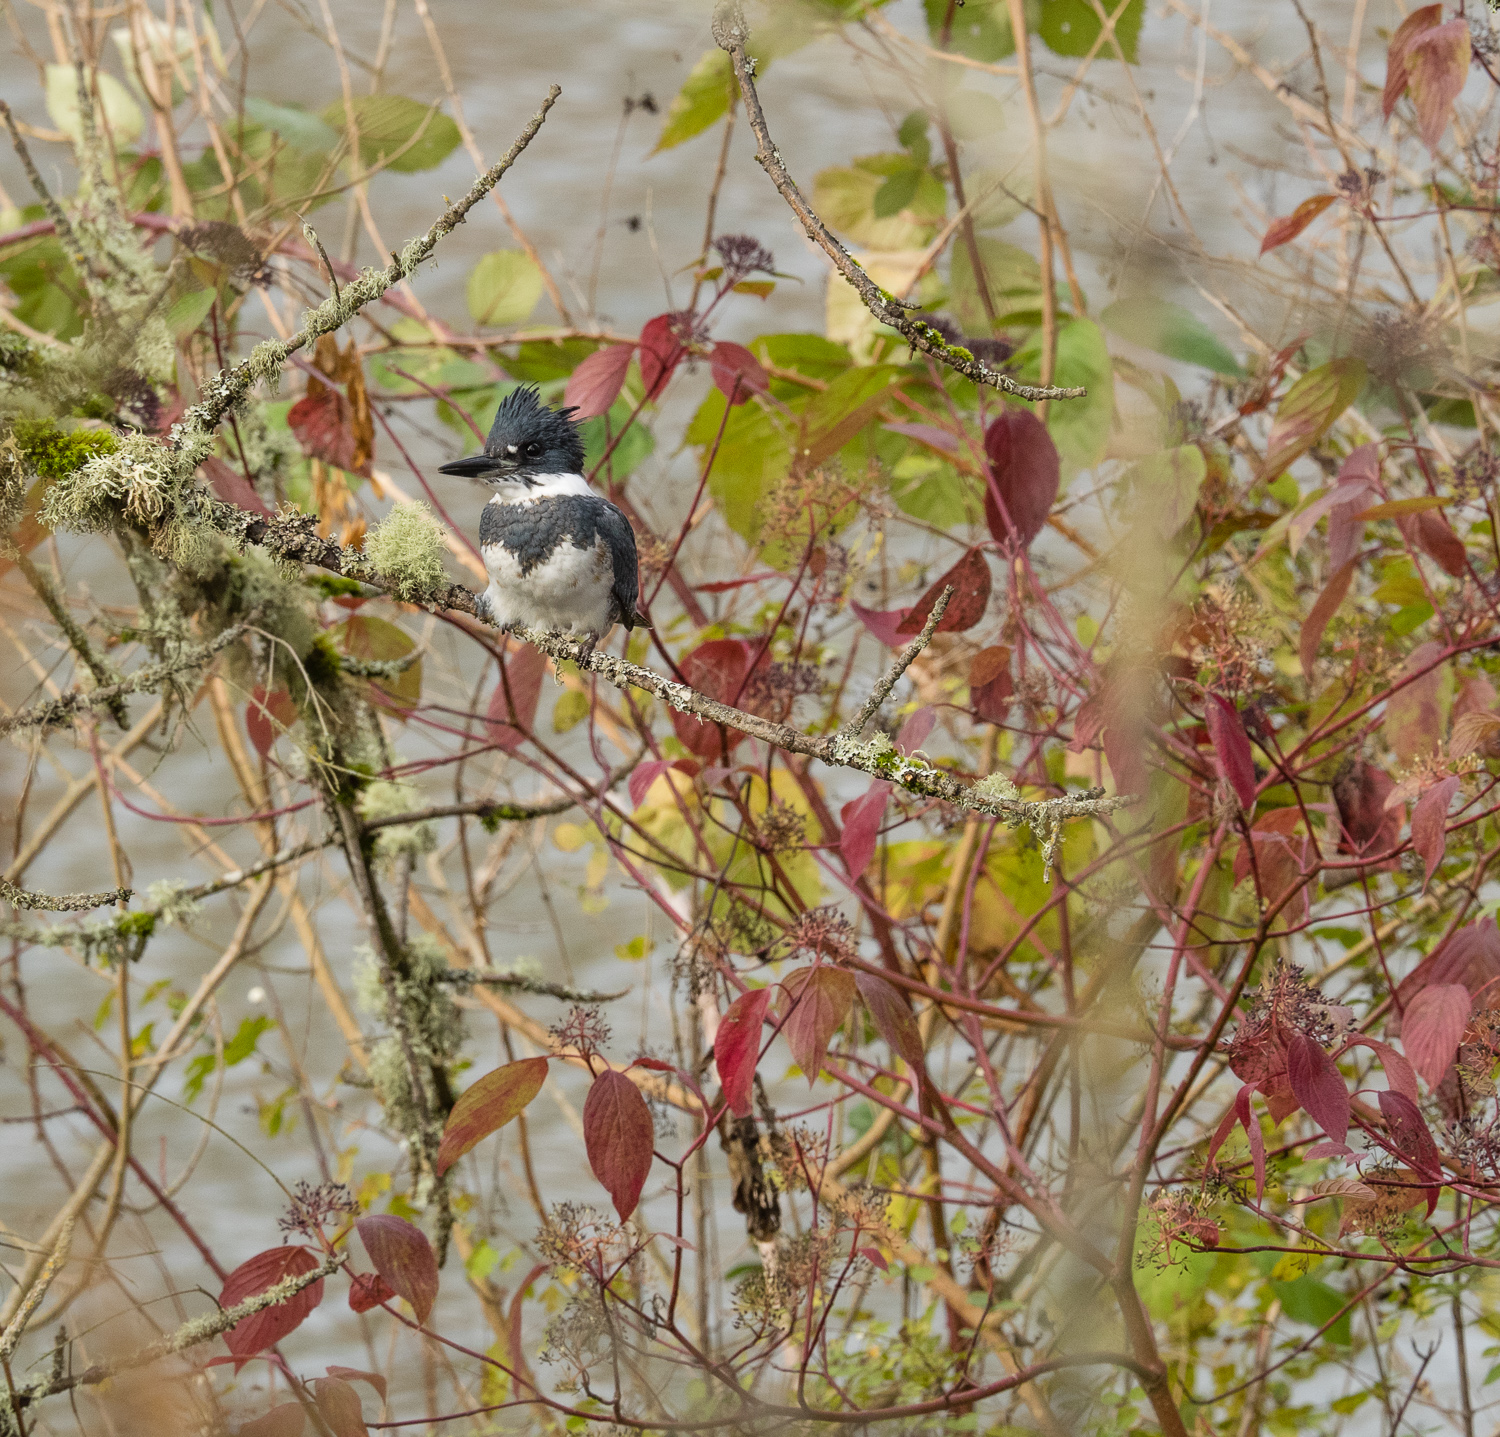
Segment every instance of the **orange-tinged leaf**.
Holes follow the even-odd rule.
[[[1406,17],[1394,33],[1388,45],[1387,72],[1382,101],[1383,118],[1388,120],[1409,82],[1407,56],[1413,42],[1426,31],[1441,24],[1442,4],[1430,4],[1419,8]]]
[[[781,1031],[786,1038],[797,1063],[812,1085],[821,1070],[830,1040],[849,1012],[856,992],[855,979],[849,972],[826,965],[795,970],[783,980],[782,1022]]]
[[[1409,89],[1416,108],[1419,134],[1430,152],[1435,153],[1452,116],[1454,103],[1465,84],[1472,59],[1470,34],[1467,20],[1460,18],[1424,30],[1414,38],[1407,51],[1406,64],[1409,76]]]
[[[439,1283],[436,1259],[428,1239],[414,1224],[394,1215],[367,1214],[358,1219],[356,1227],[367,1253],[379,1276],[401,1297],[411,1305],[419,1323],[425,1323],[437,1295]]]
[[[634,1212],[652,1163],[655,1131],[649,1107],[633,1082],[620,1073],[609,1068],[596,1078],[583,1107],[583,1123],[586,1148],[591,1168],[610,1196],[622,1223]]]
[[[1416,804],[1411,818],[1411,839],[1413,848],[1424,861],[1424,890],[1446,853],[1446,822],[1450,803],[1460,788],[1460,779],[1450,775],[1429,789]]]
[[[1441,508],[1453,501],[1449,498],[1429,495],[1385,502],[1372,506],[1352,516],[1358,521],[1394,518]]]
[[[302,1437],[306,1426],[306,1415],[300,1403],[291,1402],[279,1404],[263,1415],[241,1426],[238,1431],[238,1437]]]
[[[1299,651],[1304,677],[1311,681],[1315,661],[1327,626],[1347,595],[1352,580],[1355,564],[1352,560],[1343,565],[1332,575],[1304,621],[1300,632]]]
[[[1267,228],[1259,251],[1261,255],[1293,240],[1315,219],[1334,203],[1337,196],[1330,194],[1319,194],[1306,199],[1297,206],[1291,214],[1274,219]]]
[[[375,1309],[398,1295],[377,1273],[352,1273],[348,1304],[352,1312],[361,1313]]]
[[[544,1057],[534,1057],[506,1064],[476,1081],[457,1099],[445,1125],[436,1165],[439,1176],[484,1138],[510,1122],[535,1098],[545,1080],[548,1060]]]
[[[338,1377],[316,1378],[312,1384],[318,1413],[334,1437],[368,1437],[368,1429],[364,1419],[359,1395],[349,1383]]]
[[[1458,759],[1477,752],[1486,758],[1500,757],[1500,716],[1490,712],[1471,712],[1460,715],[1453,723],[1449,746],[1450,759]]]
[[[1280,403],[1268,440],[1260,478],[1268,482],[1276,478],[1295,460],[1315,445],[1357,397],[1365,384],[1366,366],[1358,358],[1343,358],[1331,361],[1308,372],[1292,386]]]

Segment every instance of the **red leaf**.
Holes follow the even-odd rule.
[[[1235,1112],[1245,1129],[1250,1144],[1255,1180],[1255,1194],[1258,1201],[1263,1197],[1265,1187],[1266,1159],[1263,1134],[1251,1105],[1251,1090],[1249,1086],[1243,1086],[1237,1095],[1235,1103]]]
[[[1320,194],[1311,197],[1300,203],[1290,215],[1279,217],[1273,220],[1265,233],[1259,251],[1261,255],[1294,239],[1315,219],[1336,201],[1337,196],[1330,194]]]
[[[384,1401],[387,1395],[387,1382],[385,1377],[377,1373],[335,1365],[326,1367],[326,1372],[330,1377],[341,1378],[347,1381],[363,1381],[369,1384]]]
[[[352,1311],[360,1313],[372,1310],[395,1298],[397,1294],[378,1274],[351,1273],[351,1285],[347,1302]]]
[[[1360,1035],[1349,1038],[1351,1046],[1365,1046],[1371,1048],[1380,1060],[1389,1085],[1392,1090],[1405,1096],[1413,1102],[1417,1101],[1418,1093],[1415,1071],[1405,1057],[1387,1043]]]
[[[841,817],[843,828],[840,840],[840,851],[852,879],[857,881],[866,872],[876,852],[880,830],[888,804],[891,784],[883,780],[874,780],[864,795],[842,806]]]
[[[612,344],[597,350],[581,361],[570,376],[565,387],[564,404],[576,410],[575,419],[582,420],[605,414],[610,408],[621,390],[634,350],[634,345]]]
[[[1413,42],[1424,32],[1441,24],[1442,4],[1431,4],[1419,8],[1406,17],[1394,33],[1388,45],[1387,72],[1382,101],[1383,118],[1388,120],[1409,82],[1407,56]]]
[[[1057,497],[1060,481],[1060,457],[1044,424],[1030,411],[1008,407],[989,427],[984,438],[991,483],[986,486],[985,517],[992,536],[1003,545],[1015,539],[1022,549],[1028,548],[1044,526]]]
[[[370,464],[358,454],[359,444],[353,429],[353,410],[347,399],[337,390],[325,387],[298,400],[287,413],[287,423],[295,435],[305,454],[340,469],[369,476]]]
[[[726,1100],[736,1117],[750,1115],[754,1075],[760,1052],[762,1028],[771,995],[770,988],[748,990],[735,999],[722,1018],[714,1038],[715,1065]]]
[[[930,706],[922,706],[904,720],[896,735],[895,744],[900,751],[908,755],[916,752],[931,733],[936,721],[936,711]]]
[[[1356,855],[1385,853],[1397,844],[1402,818],[1397,810],[1387,809],[1386,802],[1395,785],[1389,775],[1363,760],[1357,760],[1334,780],[1332,791],[1342,827],[1338,851]]]
[[[896,626],[897,635],[916,635],[922,630],[933,607],[945,588],[952,585],[954,592],[936,627],[936,632],[959,632],[971,627],[982,619],[988,605],[991,588],[991,576],[988,563],[982,551],[972,548],[948,571],[929,588],[916,605]]]
[[[261,686],[256,686],[247,704],[245,721],[247,733],[260,756],[266,758],[280,732],[295,723],[299,712],[285,689],[279,688],[269,693]]]
[[[265,1414],[241,1426],[237,1437],[302,1437],[306,1424],[306,1415],[300,1403],[292,1402],[278,1405]]]
[[[370,1214],[357,1219],[356,1226],[367,1253],[381,1278],[411,1305],[419,1323],[425,1323],[435,1301],[439,1285],[436,1259],[427,1237],[413,1224],[398,1216]]]
[[[608,1069],[595,1080],[584,1105],[583,1124],[587,1155],[595,1176],[608,1191],[621,1221],[627,1220],[636,1207],[651,1166],[655,1132],[651,1114],[639,1090],[625,1075]]]
[[[968,677],[970,688],[970,706],[979,717],[993,724],[1002,724],[1008,715],[1011,699],[1014,693],[1014,684],[1011,673],[1011,650],[1008,646],[998,645],[980,650],[970,662]]]
[[[649,1071],[672,1072],[678,1071],[672,1063],[650,1056],[641,1056],[634,1059],[628,1066],[632,1068],[638,1067]]]
[[[244,1318],[224,1334],[225,1343],[236,1359],[246,1359],[281,1341],[299,1326],[321,1301],[324,1290],[324,1279],[320,1278],[285,1301]],[[249,1297],[265,1292],[286,1278],[311,1272],[319,1265],[317,1257],[305,1247],[283,1246],[263,1251],[245,1261],[227,1277],[219,1298],[220,1308],[231,1307]]]
[[[541,1088],[547,1074],[547,1058],[533,1057],[506,1064],[480,1078],[458,1098],[447,1118],[436,1163],[436,1169],[439,1176],[480,1141],[511,1121],[533,1100]]]
[[[368,1437],[368,1429],[364,1419],[359,1395],[349,1383],[340,1378],[331,1376],[314,1380],[312,1385],[319,1414],[335,1437]]]
[[[673,331],[673,326],[677,316],[669,313],[656,316],[644,325],[639,339],[641,372],[647,398],[654,399],[661,393],[674,370],[686,354],[686,349]]]
[[[1257,784],[1249,740],[1238,712],[1232,704],[1215,694],[1209,694],[1205,712],[1206,722],[1219,773],[1232,787],[1243,810],[1250,811],[1255,806]]]
[[[1432,752],[1440,745],[1443,733],[1443,718],[1441,709],[1442,665],[1434,663],[1444,651],[1436,640],[1421,645],[1410,654],[1400,672],[1400,677],[1415,674],[1419,676],[1393,689],[1387,702],[1384,720],[1384,734],[1402,765],[1411,765],[1417,758]]]
[[[1366,522],[1358,517],[1371,499],[1378,497],[1380,466],[1378,447],[1372,443],[1353,449],[1340,467],[1335,493],[1340,501],[1330,510],[1328,528],[1329,562],[1331,570],[1339,568],[1357,557]]]
[[[688,653],[679,664],[684,679],[690,686],[709,697],[724,703],[733,704],[740,700],[750,667],[760,646],[743,640],[726,638],[708,641]],[[723,761],[744,735],[735,730],[721,730],[718,725],[683,714],[674,709],[671,718],[678,739],[692,752],[705,759]],[[756,667],[764,666],[763,655]]]
[[[650,760],[639,764],[632,770],[627,785],[633,808],[638,808],[645,798],[647,793],[658,777],[673,765],[670,760]]]
[[[888,648],[905,648],[906,642],[900,635],[900,625],[911,612],[912,608],[901,608],[885,611],[875,611],[867,609],[851,600],[849,608],[875,638]]]
[[[1424,889],[1444,857],[1446,849],[1446,822],[1449,806],[1460,785],[1460,781],[1455,775],[1444,779],[1426,792],[1414,807],[1411,822],[1411,839],[1413,848],[1423,858],[1425,867]]]
[[[1434,154],[1452,116],[1454,103],[1466,83],[1472,57],[1470,34],[1467,19],[1459,18],[1424,30],[1412,39],[1405,56],[1410,91],[1416,108],[1419,132],[1425,145]]]
[[[889,1271],[889,1265],[878,1249],[872,1246],[867,1246],[859,1249],[859,1254],[884,1273]]]
[[[812,1086],[822,1068],[829,1042],[850,1011],[856,990],[854,977],[844,970],[824,965],[796,970],[783,980],[782,1018],[781,1031],[786,1038],[798,1065]]]
[[[914,422],[889,422],[883,425],[886,430],[914,439],[930,448],[949,456],[958,454],[962,446],[959,438],[952,432],[933,425]]]
[[[269,517],[273,517],[273,511],[260,496],[243,472],[219,457],[211,457],[203,461],[202,468],[212,490],[217,497],[245,511]]]
[[[503,659],[504,673],[497,681],[487,709],[486,727],[490,740],[508,752],[513,752],[525,741],[534,722],[547,663],[546,654],[529,646],[523,646],[507,653]]]
[[[1397,526],[1409,544],[1421,549],[1451,577],[1463,577],[1467,572],[1467,559],[1465,547],[1444,516],[1432,509],[1396,519]]]
[[[1473,1008],[1472,996],[1464,985],[1456,983],[1429,986],[1421,990],[1407,1007],[1402,1017],[1402,1043],[1414,1068],[1432,1091],[1438,1087],[1455,1057]]]
[[[753,393],[766,393],[769,389],[769,376],[753,353],[742,345],[727,341],[718,341],[709,355],[713,382],[735,404],[745,403]]]
[[[882,1038],[916,1073],[923,1068],[924,1054],[919,1028],[908,1003],[895,986],[877,975],[861,972],[855,975],[856,986]]]
[[[1379,1107],[1386,1122],[1391,1145],[1399,1155],[1424,1176],[1437,1177],[1441,1172],[1441,1157],[1426,1123],[1413,1100],[1399,1092],[1387,1090],[1378,1094]]]
[[[1334,572],[1312,607],[1301,628],[1299,647],[1303,675],[1311,684],[1314,665],[1327,625],[1347,596],[1355,566],[1351,559]]]
[[[1287,1063],[1289,1081],[1295,1097],[1334,1143],[1343,1144],[1347,1136],[1350,1113],[1350,1101],[1347,1089],[1335,1063],[1320,1045],[1299,1032],[1293,1034],[1288,1044]]]

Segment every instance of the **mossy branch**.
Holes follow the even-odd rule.
[[[16,908],[62,912],[82,912],[117,902],[127,902],[135,890],[120,888],[106,892],[59,895],[48,895],[23,890],[0,875],[0,900]]]

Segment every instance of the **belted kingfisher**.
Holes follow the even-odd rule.
[[[572,410],[545,407],[535,386],[514,390],[501,404],[481,454],[444,464],[438,472],[479,479],[497,489],[482,511],[479,529],[480,551],[491,581],[480,603],[484,616],[504,631],[519,627],[586,635],[585,656],[616,621],[630,628],[646,625],[637,614],[638,562],[634,532],[622,511],[590,489],[583,475],[584,448]]]

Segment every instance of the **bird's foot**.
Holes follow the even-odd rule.
[[[488,590],[482,590],[475,594],[475,614],[480,620],[491,625],[495,625],[494,611]]]
[[[587,665],[594,652],[600,637],[598,633],[589,631],[578,657],[577,662],[583,665]]]

